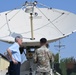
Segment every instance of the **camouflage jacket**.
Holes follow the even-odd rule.
[[[46,46],[45,45],[41,47],[35,51],[34,60],[37,64],[37,71],[45,72],[50,70],[50,59],[52,58],[52,54]]]

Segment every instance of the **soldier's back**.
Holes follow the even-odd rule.
[[[42,48],[37,49],[36,53],[37,51],[37,58],[38,64],[37,62],[38,65],[37,70],[41,71],[45,71],[43,72],[51,70],[50,69],[50,64],[48,52],[49,52],[48,48],[45,46],[40,47]]]

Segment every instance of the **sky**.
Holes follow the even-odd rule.
[[[36,0],[39,2],[53,8],[64,10],[68,11],[72,13],[76,14],[76,0]],[[60,54],[61,58],[72,57],[76,58],[76,32],[72,34],[68,37],[64,38],[60,40],[62,45],[65,45],[65,48],[63,49],[61,49]],[[15,8],[19,8],[23,5],[26,0],[5,0],[0,0],[0,13],[6,11],[11,10]],[[10,44],[3,42],[0,41],[0,53],[2,53],[3,54],[6,50],[11,44]],[[55,47],[55,45],[58,45],[59,41],[55,41],[57,42],[50,43],[50,47],[51,51],[55,54],[58,52],[58,48]],[[35,1],[33,0],[27,0],[28,1]]]

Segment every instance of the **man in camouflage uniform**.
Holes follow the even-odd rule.
[[[47,47],[47,40],[45,38],[41,38],[40,41],[40,43],[41,47],[35,51],[34,60],[37,64],[37,66],[36,75],[51,75],[50,72],[50,68],[51,70],[50,65],[50,59],[52,58],[52,54]]]

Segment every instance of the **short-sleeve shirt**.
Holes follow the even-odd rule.
[[[19,48],[20,47],[18,43],[15,42],[12,46],[9,47],[10,51],[11,49],[12,55],[12,56],[16,61],[21,62],[21,57],[20,53]]]

